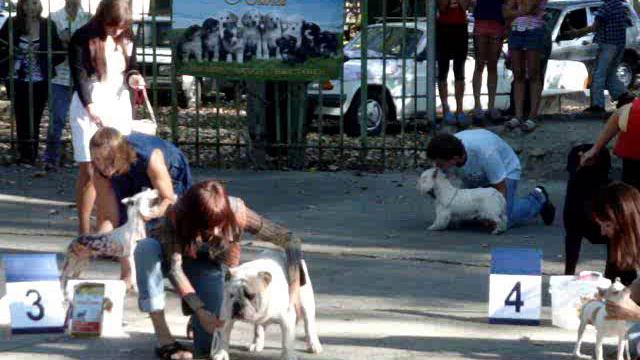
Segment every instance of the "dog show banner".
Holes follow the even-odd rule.
[[[173,2],[174,56],[177,74],[219,77],[234,79],[305,81],[333,79],[339,76],[342,59],[341,55],[344,8],[344,0],[182,0]]]

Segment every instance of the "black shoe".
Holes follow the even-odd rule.
[[[584,115],[585,114],[594,115],[601,115],[606,114],[606,110],[602,107],[593,105],[583,110]]]
[[[556,210],[554,205],[550,200],[549,196],[546,190],[543,186],[539,185],[535,189],[539,189],[542,193],[545,199],[545,201],[540,212],[540,215],[545,225],[552,225],[555,219]]]

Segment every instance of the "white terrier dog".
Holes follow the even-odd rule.
[[[428,230],[446,230],[450,222],[465,220],[482,220],[491,222],[493,226],[492,234],[498,234],[506,231],[508,221],[506,213],[506,200],[499,191],[493,188],[459,189],[453,186],[445,175],[436,167],[423,172],[418,181],[417,188],[422,195],[429,195],[434,199],[436,206],[436,219]]]
[[[618,349],[617,360],[623,360],[626,352],[627,359],[631,359],[629,351],[629,344],[627,335],[629,327],[624,320],[607,320],[606,301],[619,302],[630,296],[630,291],[621,283],[619,278],[616,278],[614,283],[610,287],[605,290],[600,290],[597,298],[586,303],[580,310],[580,325],[578,331],[578,338],[574,353],[574,357],[590,359],[592,357],[581,354],[580,350],[585,330],[587,325],[593,325],[596,329],[597,333],[596,337],[595,356],[595,360],[603,360],[603,339],[610,337],[618,337]]]
[[[127,257],[131,270],[132,289],[137,292],[136,277],[133,255],[137,241],[146,238],[146,233],[144,217],[150,217],[154,214],[153,207],[154,202],[160,198],[157,190],[146,189],[131,197],[123,199],[122,203],[128,206],[127,213],[128,219],[126,223],[110,232],[100,234],[82,235],[73,240],[68,247],[61,277],[61,282],[65,290],[68,278],[77,278],[87,268],[90,257],[100,255],[118,257]],[[89,250],[80,256],[73,250],[79,247]]]

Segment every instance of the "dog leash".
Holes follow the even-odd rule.
[[[454,200],[457,196],[460,189],[458,188],[456,188],[456,190],[452,196],[448,203],[445,207],[445,208],[449,208],[453,202]]]

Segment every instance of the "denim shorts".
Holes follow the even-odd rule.
[[[509,49],[518,51],[527,50],[538,50],[542,51],[545,47],[545,29],[541,27],[539,28],[521,31],[512,30],[509,35],[508,39],[509,45]]]

